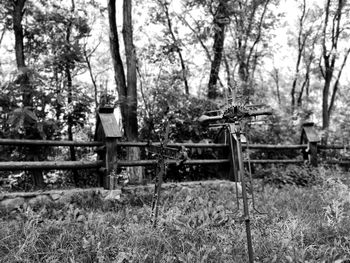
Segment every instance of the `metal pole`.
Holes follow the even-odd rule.
[[[242,152],[241,143],[240,130],[236,128],[237,153],[238,154],[239,168],[239,172],[241,180],[242,190],[243,205],[244,211],[244,217],[246,229],[247,243],[248,255],[249,259],[249,263],[254,263],[254,259],[252,241],[250,222],[249,207],[247,194],[245,180],[244,165],[243,160],[243,156]]]
[[[236,194],[236,200],[237,210],[241,209],[240,208],[239,201],[239,194],[238,187],[239,177],[238,173],[239,171],[239,167],[235,161],[235,157],[234,159],[235,153],[234,144],[233,140],[234,140],[232,132],[232,126],[231,128],[229,124],[227,127],[229,136],[230,150],[230,157],[232,161],[232,171],[234,175],[235,184]]]

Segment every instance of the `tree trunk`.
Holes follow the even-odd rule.
[[[331,113],[334,107],[335,100],[340,83],[340,78],[342,74],[344,68],[346,64],[347,59],[350,53],[350,49],[349,47],[344,55],[343,60],[337,75],[335,81],[333,85],[333,91],[331,97],[331,98],[328,109],[328,115],[331,116]]]
[[[22,22],[24,5],[26,1],[27,0],[17,0],[19,1],[14,1],[13,18],[13,26],[15,37],[15,47],[16,61],[18,69],[24,68],[26,67],[25,62],[24,52],[23,35],[23,31]]]
[[[331,80],[331,75],[326,78],[325,79],[324,87],[323,88],[322,107],[322,121],[323,119],[322,126],[323,130],[328,130],[329,124],[328,104],[329,92]]]
[[[120,55],[120,51],[118,34],[116,20],[116,13],[115,0],[108,0],[108,5],[107,10],[108,8],[109,28],[110,26],[109,33],[110,49],[111,55],[114,71],[114,76],[118,93],[119,100],[123,126],[124,130],[124,134],[126,135],[128,114],[127,116],[127,90],[124,69],[122,60]]]
[[[297,59],[295,67],[295,73],[292,85],[291,94],[291,112],[293,115],[293,113],[295,109],[295,101],[297,84],[299,77],[300,68],[300,64],[302,59],[302,55],[305,49],[306,39],[307,37],[303,30],[306,14],[306,1],[304,0],[303,2],[302,9],[302,13],[299,19],[299,27],[297,43],[298,43],[298,52]]]
[[[126,79],[122,60],[120,55],[119,46],[119,42],[116,21],[116,15],[115,0],[109,0],[108,3],[109,23],[110,29],[110,47],[118,93],[119,97],[124,131],[124,134],[128,141],[134,141],[138,139],[137,108],[137,98],[136,55],[133,42],[132,21],[132,1],[124,0],[123,5],[123,34],[126,56],[127,74]],[[137,167],[129,169],[130,175],[130,181],[134,183],[139,183],[142,179],[142,169]],[[128,151],[128,160],[140,159],[140,149],[131,147]]]
[[[62,113],[62,105],[60,99],[59,99],[61,95],[61,89],[59,77],[57,68],[55,66],[54,69],[54,76],[56,87],[55,93],[56,97],[56,103],[55,107],[56,113],[56,120],[59,121]]]
[[[123,36],[126,55],[127,75],[127,102],[128,108],[127,113],[128,117],[127,121],[126,134],[128,141],[136,141],[138,138],[137,108],[137,76],[136,57],[136,53],[133,41],[132,14],[132,1],[128,0],[124,0],[123,5]],[[143,171],[142,167],[129,167],[128,171],[130,175],[130,181],[136,183],[142,183]],[[135,160],[140,159],[141,153],[139,147],[129,147],[127,152],[128,160]]]
[[[13,26],[15,38],[15,51],[17,68],[20,73],[16,80],[16,84],[19,84],[21,89],[23,106],[32,108],[33,104],[32,93],[27,67],[25,62],[24,47],[24,38],[22,22],[24,10],[24,6],[27,0],[18,0],[13,2],[13,14],[12,12],[13,20]],[[31,173],[34,187],[42,188],[44,185],[44,181],[43,176],[41,170],[33,170]],[[32,151],[33,160],[30,161],[35,161],[39,160],[39,151],[37,147],[29,147],[31,153]]]
[[[280,87],[280,78],[279,69],[275,67],[274,66],[273,73],[272,71],[271,75],[275,83],[276,89],[276,93],[278,104],[279,105],[281,105]]]
[[[7,27],[4,27],[1,33],[0,38],[0,48],[2,43],[2,42],[5,35],[7,29],[5,28]]]
[[[258,45],[261,41],[263,35],[263,31],[265,28],[264,23],[268,9],[268,6],[271,0],[266,0],[262,1],[245,1],[238,5],[238,8],[234,15],[235,19],[233,20],[235,23],[234,27],[236,32],[236,54],[238,66],[238,73],[240,81],[239,94],[238,98],[241,103],[245,104],[250,102],[252,94],[254,94],[254,75],[258,60],[261,55],[258,51]],[[263,10],[259,10],[261,6]]]
[[[84,53],[85,61],[87,65],[90,77],[93,85],[94,91],[94,96],[95,108],[95,112],[99,111],[98,110],[98,105],[99,107],[98,100],[98,90],[96,80],[96,76],[93,75],[92,67],[90,61],[90,59],[91,53],[90,56],[88,55],[86,50],[84,48]]]
[[[68,61],[65,66],[65,69],[67,81],[67,86],[68,92],[67,103],[69,108],[72,107],[72,103],[73,99],[72,98],[73,92],[71,72],[70,66]],[[74,140],[73,132],[73,128],[74,124],[73,121],[72,114],[70,111],[68,114],[67,120],[67,124],[68,128],[67,129],[68,138],[69,142]],[[76,153],[74,145],[69,147],[70,151],[70,160],[72,161],[76,161]],[[79,174],[77,170],[73,170],[73,180],[76,186],[78,185],[79,178]]]
[[[322,142],[326,143],[328,139],[328,133],[329,129],[331,112],[333,108],[337,91],[339,84],[339,80],[341,75],[348,56],[350,52],[350,48],[345,52],[341,66],[336,77],[335,82],[333,86],[333,90],[330,103],[328,103],[330,93],[331,83],[334,76],[335,66],[336,60],[340,58],[340,53],[338,49],[338,42],[341,36],[341,32],[346,30],[346,28],[341,26],[341,19],[345,5],[342,0],[335,3],[337,3],[334,7],[331,0],[327,0],[325,7],[325,17],[323,26],[322,47],[323,68],[320,63],[320,70],[325,82],[324,82],[322,102],[322,127],[324,131],[325,135]],[[330,9],[335,8],[334,11]]]
[[[238,75],[241,83],[240,84],[240,89],[238,93],[238,97],[240,101],[240,103],[245,103],[249,101],[250,93],[249,80],[250,79],[249,74],[249,65],[245,62],[246,60],[246,55],[244,54],[241,55],[242,60],[239,62],[238,71]]]
[[[137,82],[136,59],[136,55],[135,48],[133,42],[132,16],[132,1],[124,0],[123,7],[123,36],[126,56],[127,76],[126,74],[127,84],[127,126],[125,126],[127,139],[131,141],[136,140],[138,137],[137,111]]]
[[[208,85],[208,99],[215,99],[218,95],[217,84],[223,52],[225,35],[225,30],[226,24],[223,18],[226,18],[226,1],[220,1],[220,3],[217,10],[216,17],[214,18],[216,30],[215,29],[213,49],[214,57],[212,61]]]
[[[24,45],[23,40],[24,39],[22,21],[23,17],[24,7],[26,0],[20,0],[14,1],[13,10],[13,26],[15,38],[15,51],[17,68],[20,73],[16,81],[16,83],[20,85],[22,93],[23,106],[27,106],[32,107],[32,92],[30,87],[30,83],[27,69],[25,61],[24,49]]]
[[[74,65],[74,61],[71,61],[68,57],[65,66],[65,72],[67,83],[67,89],[68,93],[67,100],[68,107],[71,108],[73,107],[72,102],[73,104],[73,87],[72,82],[71,65]],[[73,131],[73,126],[74,126],[72,113],[72,109],[70,109],[68,113],[67,120],[67,128],[68,140],[72,141],[74,140]],[[67,25],[66,36],[66,42],[67,48],[66,52],[69,53],[71,48],[70,47],[71,43],[70,42],[70,37],[72,28],[72,24],[71,22]],[[70,151],[70,160],[72,161],[76,161],[76,153],[74,145],[69,147]],[[73,170],[73,180],[76,186],[78,185],[79,178],[79,174],[77,170]],[[74,0],[72,0],[72,5],[71,10],[72,14],[75,10],[75,5]]]
[[[301,87],[301,92],[300,90],[299,95],[297,101],[297,106],[300,107],[302,106],[302,99],[304,92],[305,88],[307,92],[308,88],[309,90],[309,82],[310,82],[309,78],[309,74],[307,73],[305,76],[305,78]]]

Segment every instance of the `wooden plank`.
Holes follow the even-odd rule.
[[[81,169],[89,169],[98,168],[102,166],[104,162],[98,161],[93,162],[89,161],[49,161],[33,162],[27,161],[29,162],[0,162],[0,170],[3,171],[26,170],[31,170],[35,169],[44,170],[60,170]]]
[[[217,144],[199,143],[168,143],[167,146],[176,148],[180,148],[183,146],[187,148],[217,148],[228,147],[228,144]],[[149,146],[149,143],[145,142],[118,142],[118,146],[125,147],[145,147]],[[160,146],[160,144],[159,142],[155,142],[150,145],[156,146]]]
[[[218,143],[209,144],[205,143],[169,143],[168,146],[171,147],[181,148],[183,146],[187,148],[229,148],[228,144]],[[305,144],[289,145],[279,145],[259,144],[250,144],[248,149],[302,149],[306,149],[307,145]],[[118,146],[127,147],[147,147],[149,143],[145,142],[118,142]],[[160,142],[155,142],[151,144],[155,146],[160,146]],[[247,148],[247,145],[242,145],[243,148]]]
[[[35,169],[50,170],[56,170],[79,169],[90,169],[102,167],[104,165],[103,161],[88,162],[88,161],[45,161],[41,162],[0,162],[0,170],[4,171],[23,170],[31,170]],[[223,164],[231,162],[229,159],[213,159],[203,160],[197,159],[199,160],[188,160],[183,163],[185,165],[204,165]],[[143,160],[127,161],[123,160],[118,162],[118,166],[140,166],[155,165],[157,162],[157,160]],[[303,160],[250,160],[251,163],[258,163],[262,164],[271,163],[303,163]],[[169,164],[177,164],[176,160],[165,160]],[[248,162],[247,160],[244,162]]]
[[[163,158],[172,159],[179,159],[179,157],[181,154],[178,148],[166,147],[168,146],[163,147],[159,146],[151,145],[148,147],[148,151],[153,154],[159,156],[163,156]]]
[[[230,163],[230,159],[199,159],[195,160],[188,160],[183,163],[183,165],[202,165],[223,164]],[[146,166],[153,165],[157,164],[157,160],[134,160],[133,161],[121,160],[118,161],[118,166]],[[250,160],[250,163],[255,164],[253,163],[260,164],[276,163],[285,164],[300,164],[305,162],[303,160],[287,159],[286,160],[280,159],[275,159],[273,160]],[[176,160],[167,159],[166,162],[169,164],[177,164]],[[248,159],[243,162],[248,163]]]
[[[301,164],[305,162],[303,160],[291,159],[272,159],[270,160],[250,160],[250,163],[254,164],[266,164],[270,163],[285,164]],[[246,159],[245,163],[249,162]]]
[[[98,115],[104,131],[106,138],[120,138],[122,137],[121,130],[113,113],[99,113]]]
[[[109,173],[114,169],[115,169],[118,162],[117,155],[117,141],[116,139],[108,138],[106,141],[106,155],[105,166],[107,170],[107,173]]]
[[[309,142],[320,142],[321,140],[316,131],[313,125],[314,124],[304,124],[303,129],[306,135],[308,143]]]
[[[153,165],[157,164],[157,160],[152,160],[134,160],[130,161],[124,160],[119,160],[118,162],[118,166],[144,166]],[[188,160],[183,163],[185,165],[197,165],[201,164],[205,165],[218,164],[229,163],[229,159],[215,159],[201,160],[197,159],[199,160]],[[167,159],[166,162],[168,164],[175,164],[178,162],[175,160]]]
[[[309,161],[312,166],[317,166],[318,162],[317,149],[317,142],[309,142],[308,153],[308,157]]]
[[[262,149],[260,150],[269,149],[277,150],[282,149],[303,149],[307,148],[307,146],[306,144],[294,145],[277,145],[259,144],[249,144],[249,149]],[[247,148],[247,145],[243,144],[242,146],[243,148]]]
[[[79,146],[90,147],[103,146],[104,144],[103,142],[97,141],[65,141],[45,140],[35,140],[15,139],[0,139],[0,145],[4,145],[23,146],[31,145],[42,146]]]

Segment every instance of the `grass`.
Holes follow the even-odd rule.
[[[26,208],[19,212],[8,214],[2,213],[0,221],[0,262],[177,262],[247,262],[246,236],[244,224],[239,220],[233,193],[227,192],[203,191],[199,189],[186,189],[175,194],[170,192],[163,195],[158,228],[154,230],[150,224],[150,195],[135,199],[126,204],[103,203],[99,200],[91,201],[78,200],[75,205],[56,205],[37,209]],[[346,174],[339,171],[320,168],[318,172],[320,181],[315,185],[307,187],[288,186],[280,187],[266,185],[256,191],[257,207],[266,214],[255,213],[252,219],[252,231],[255,262],[350,262],[350,196],[349,187],[344,180]]]

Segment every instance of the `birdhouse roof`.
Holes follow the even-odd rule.
[[[313,125],[313,123],[305,123],[303,126],[303,133],[305,133],[306,137],[308,142],[319,142],[320,140],[320,138],[317,133]]]
[[[106,138],[118,138],[122,137],[121,129],[112,110],[100,110],[98,114],[98,121],[97,125],[102,125],[103,131]]]

